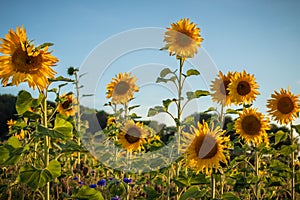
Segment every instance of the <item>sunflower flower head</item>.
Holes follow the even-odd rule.
[[[248,143],[252,142],[257,145],[261,143],[261,142],[265,142],[268,146],[269,142],[268,137],[266,130],[269,130],[269,119],[265,118],[263,114],[258,112],[257,111],[256,109],[252,108],[246,108],[243,110],[244,111],[239,113],[239,118],[236,120],[235,125],[236,132]]]
[[[256,84],[254,75],[250,75],[244,71],[240,73],[236,73],[231,77],[230,84],[228,85],[229,93],[230,97],[231,95],[231,101],[236,105],[242,104],[246,103],[249,104],[256,99],[256,96],[260,94],[257,90],[259,87],[257,83]]]
[[[74,116],[78,109],[77,108],[77,102],[76,98],[74,98],[73,94],[65,94],[60,97],[60,103],[59,101],[57,109],[59,113],[68,116]]]
[[[215,129],[210,129],[207,123],[205,121],[202,126],[202,124],[198,122],[198,127],[191,126],[191,135],[192,141],[187,148],[186,153],[187,157],[186,158],[187,166],[194,170],[198,173],[200,172],[204,172],[207,174],[211,174],[214,168],[218,168],[220,166],[220,162],[227,163],[227,160],[223,150],[227,149],[225,142],[229,142],[229,138],[221,136],[224,132],[219,127],[213,128]]]
[[[0,77],[1,81],[4,86],[10,85],[14,85],[18,86],[22,82],[27,82],[30,87],[34,89],[37,88],[40,90],[44,90],[49,84],[48,78],[53,78],[56,73],[51,67],[56,65],[58,59],[52,55],[48,50],[48,46],[36,48],[27,40],[26,31],[24,27],[17,27],[15,31],[11,29],[5,37],[6,38],[1,38],[0,49],[0,53],[4,54],[0,58]],[[10,79],[11,79],[11,83],[8,83]]]
[[[25,131],[23,129],[18,133],[14,134],[15,137],[19,140],[21,140],[25,138]]]
[[[231,96],[229,95],[229,91],[228,86],[231,82],[231,79],[234,75],[234,73],[230,72],[227,73],[227,75],[224,75],[220,70],[219,75],[212,83],[211,88],[212,92],[212,100],[215,102],[217,102],[225,106],[231,104]]]
[[[17,122],[15,120],[11,119],[7,121],[7,125],[10,130],[14,124],[15,125]]]
[[[146,144],[147,131],[143,128],[143,124],[138,122],[137,123],[132,120],[129,120],[125,121],[124,125],[121,129],[123,130],[121,131],[118,137],[118,141],[122,146],[122,147],[128,151],[137,151],[142,149],[143,148],[143,144]]]
[[[190,22],[190,19],[184,18],[175,23],[172,23],[170,28],[167,28],[167,32],[166,30],[165,35],[164,41],[166,42],[165,47],[170,53],[170,55],[176,55],[177,57],[184,58],[191,58],[198,52],[197,48],[200,47],[201,43],[203,40],[200,35],[200,28],[198,28],[196,24],[192,22]]]
[[[291,123],[294,119],[298,117],[298,114],[300,111],[299,103],[300,105],[299,99],[300,95],[296,95],[291,93],[290,88],[286,90],[285,90],[281,88],[279,92],[275,91],[275,93],[271,95],[271,100],[270,98],[267,102],[267,106],[269,109],[268,111],[272,118],[277,121],[281,124],[287,124]]]
[[[134,92],[138,92],[139,91],[139,87],[135,84],[136,80],[136,78],[135,76],[131,76],[131,74],[125,73],[119,73],[116,77],[112,79],[112,80],[107,86],[107,94],[106,98],[112,98],[111,101],[112,103],[117,104],[124,104],[131,100],[133,98],[134,94]]]

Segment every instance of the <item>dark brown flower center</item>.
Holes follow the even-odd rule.
[[[250,84],[246,81],[240,81],[237,86],[237,91],[239,95],[244,96],[248,94],[249,92],[250,94],[251,88]]]
[[[72,106],[72,100],[68,100],[70,99],[66,100],[62,103],[63,110],[64,108],[66,110],[71,108]]]
[[[128,143],[132,144],[137,142],[137,140],[138,142],[141,136],[140,130],[138,128],[132,127],[134,128],[129,128],[126,133],[125,136],[126,139]]]
[[[247,134],[250,135],[258,135],[261,129],[261,123],[259,119],[255,116],[254,115],[250,115],[245,117],[244,117],[241,124],[242,126],[243,131]]]
[[[224,79],[223,82],[224,83],[220,85],[220,90],[222,94],[228,96],[229,95],[229,91],[228,86],[230,84],[230,80],[228,80]]]
[[[39,54],[36,56],[29,56],[26,51],[23,51],[21,47],[20,47],[16,49],[12,55],[12,63],[15,71],[23,73],[27,73],[32,74],[36,73],[40,68],[42,62],[42,58],[41,54]]]
[[[190,45],[193,41],[193,39],[187,34],[189,33],[182,32],[178,32],[176,35],[176,42],[179,46],[184,47],[186,47]]]
[[[129,83],[128,83],[124,81],[119,81],[121,82],[117,83],[114,89],[114,93],[118,95],[123,95],[127,93],[130,87]]]
[[[294,104],[291,98],[289,97],[283,97],[279,99],[277,105],[277,107],[278,111],[282,113],[283,114],[288,114],[292,112],[294,108]]]
[[[210,135],[207,135],[203,138],[199,137],[196,142],[196,144],[195,151],[199,158],[204,159],[208,159],[214,157],[218,152],[218,144],[216,138]]]

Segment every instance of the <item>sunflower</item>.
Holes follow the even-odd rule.
[[[34,89],[37,87],[40,91],[41,90],[45,89],[49,83],[47,78],[53,78],[56,73],[51,67],[55,65],[58,61],[58,59],[50,54],[52,53],[48,51],[48,46],[39,48],[35,48],[34,45],[27,41],[26,32],[25,27],[17,27],[16,32],[11,29],[5,37],[5,39],[1,38],[2,43],[0,43],[0,52],[5,55],[0,56],[0,79],[2,79],[2,83],[4,86],[8,85],[8,80],[12,77],[10,85],[14,85],[18,86],[22,82],[27,81],[28,85]]]
[[[19,140],[21,140],[25,138],[25,131],[22,129],[20,132],[13,135],[14,136]]]
[[[228,137],[222,137],[221,134],[225,133],[218,127],[210,130],[208,125],[205,121],[202,126],[202,124],[198,122],[198,127],[191,126],[191,130],[192,134],[184,134],[189,136],[193,138],[191,143],[188,147],[186,151],[187,159],[187,166],[195,170],[197,173],[206,171],[204,172],[211,175],[213,168],[217,168],[220,166],[220,162],[227,163],[226,158],[223,151],[227,148],[224,143],[230,140]]]
[[[164,48],[168,50],[170,53],[170,55],[175,55],[182,58],[190,58],[195,56],[193,55],[197,53],[197,48],[201,46],[201,43],[203,40],[200,35],[200,28],[196,27],[198,26],[192,22],[191,23],[189,19],[184,18],[175,23],[171,23],[171,28],[167,28],[167,32],[166,30],[165,35],[164,42],[165,40],[166,44]]]
[[[143,124],[138,122],[136,124],[133,120],[129,120],[125,122],[124,125],[121,130],[123,131],[119,133],[118,140],[118,141],[126,150],[131,151],[141,150],[142,149],[142,145],[146,143],[147,131],[143,128]]]
[[[244,71],[240,73],[236,73],[231,77],[231,81],[229,85],[228,84],[229,94],[231,96],[231,100],[235,105],[247,103],[250,104],[254,99],[255,101],[256,95],[260,94],[257,90],[259,87],[257,83],[256,84],[254,75],[247,74],[245,70]]]
[[[239,113],[239,118],[236,120],[235,125],[236,132],[243,138],[244,138],[247,143],[253,142],[254,144],[258,144],[262,142],[265,142],[268,146],[269,140],[268,142],[268,137],[266,131],[267,130],[269,130],[269,120],[265,118],[263,114],[256,111],[258,110],[253,108],[248,108]]]
[[[60,98],[60,103],[59,101],[57,109],[59,113],[68,116],[74,116],[77,111],[77,102],[76,98],[73,97],[73,94],[68,94],[66,95],[62,95]]]
[[[16,124],[16,121],[12,119],[11,119],[7,121],[7,125],[9,129],[13,127],[12,126]]]
[[[111,116],[110,115],[107,119],[106,126],[108,126],[112,125],[116,123],[116,121],[115,117]]]
[[[279,92],[275,91],[275,92],[276,93],[271,95],[272,98],[267,101],[267,106],[269,109],[268,111],[272,118],[279,122],[281,124],[288,124],[292,122],[298,115],[299,110],[300,112],[299,101],[299,95],[292,94],[289,87],[287,91],[281,88]]]
[[[134,92],[138,92],[139,91],[139,87],[135,84],[136,80],[136,78],[135,76],[131,77],[131,74],[125,73],[120,73],[115,77],[117,78],[113,78],[111,82],[107,85],[107,94],[106,98],[112,98],[111,102],[115,104],[119,104],[119,103],[123,104],[126,103],[133,98]]]
[[[213,91],[212,95],[212,99],[215,103],[216,102],[223,104],[224,106],[232,104],[231,103],[231,96],[229,95],[229,91],[228,86],[231,82],[231,77],[235,76],[234,75],[234,73],[230,72],[227,73],[227,75],[223,75],[223,74],[220,70],[219,75],[219,77],[217,78],[212,82],[211,89]]]

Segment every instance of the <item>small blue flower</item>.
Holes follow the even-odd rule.
[[[95,184],[90,184],[89,187],[92,188],[96,188],[98,186]]]
[[[109,179],[110,181],[114,179],[115,178],[110,177]]]
[[[82,185],[85,184],[81,181],[79,181],[78,184]]]
[[[78,180],[78,177],[76,176],[72,179],[76,181]]]
[[[118,195],[116,196],[111,198],[111,200],[121,200],[121,199]]]
[[[104,179],[102,179],[98,181],[97,184],[99,186],[106,186],[106,180]]]
[[[123,181],[128,184],[129,183],[133,182],[132,181],[131,177],[130,179],[126,178],[124,178]]]

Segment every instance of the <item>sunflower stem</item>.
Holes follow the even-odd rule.
[[[44,145],[44,161],[45,169],[49,164],[49,154],[50,138],[49,136],[45,136]],[[47,87],[46,89],[46,93],[43,100],[43,125],[46,129],[47,127],[47,94]],[[45,188],[45,200],[50,200],[50,182],[47,182]]]
[[[296,152],[292,151],[291,156],[291,165],[292,173],[291,188],[291,192],[292,198],[290,199],[295,200],[295,169],[294,165],[295,153]],[[293,148],[294,143],[293,128],[292,121],[290,124],[290,131],[291,145]]]
[[[216,191],[216,183],[215,178],[213,173],[211,176],[211,180],[212,194],[212,199],[216,198],[215,197]]]
[[[80,97],[79,84],[79,80],[78,75],[75,69],[74,73],[75,79],[76,94],[77,106],[76,104],[77,108],[77,115],[76,122],[77,120],[77,125],[76,129],[77,127],[78,137],[77,143],[80,147],[81,143],[81,138],[80,140],[81,134],[81,119],[80,102]],[[77,152],[77,162],[75,162],[79,165],[80,165],[81,155],[81,153],[79,152]],[[79,176],[79,182],[80,180],[80,174]]]
[[[259,200],[260,198],[260,192],[259,181],[260,177],[259,170],[260,161],[259,156],[259,151],[258,153],[256,149],[255,152],[255,167],[256,175],[258,179],[256,183],[255,189],[256,191],[256,199]]]

